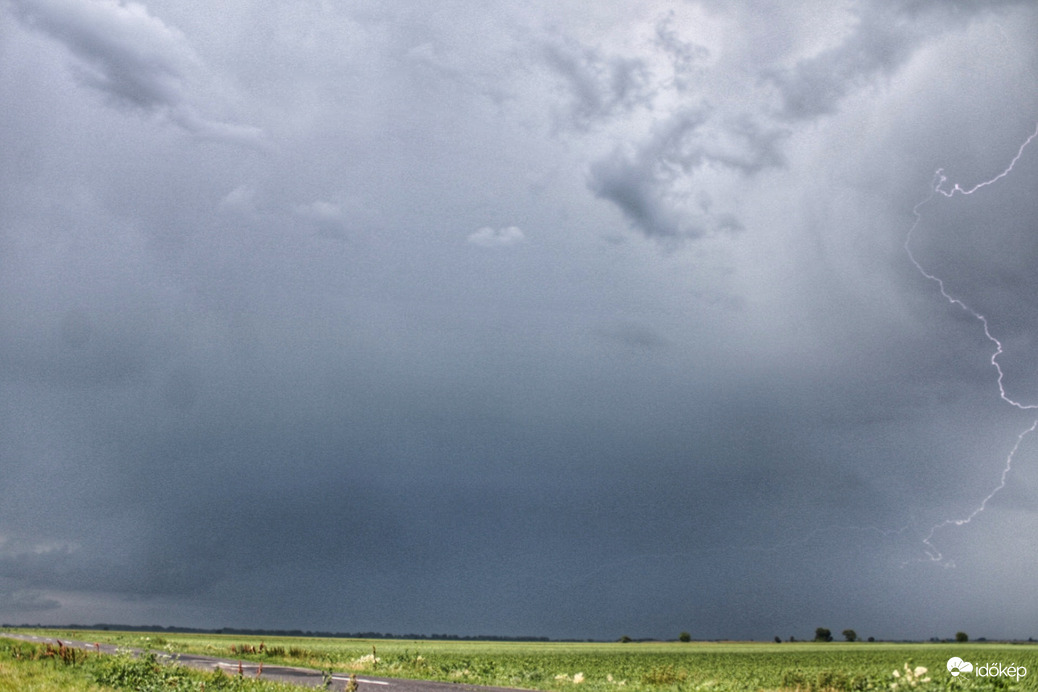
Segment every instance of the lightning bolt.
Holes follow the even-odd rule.
[[[991,331],[988,318],[948,291],[943,279],[926,270],[911,250],[912,237],[922,219],[921,209],[928,204],[938,195],[949,198],[959,195],[972,195],[1010,175],[1028,146],[1038,135],[1038,123],[1035,130],[1021,145],[1007,167],[995,176],[966,189],[956,182],[951,188],[946,187],[948,180],[941,168],[936,171],[931,186],[930,194],[913,208],[914,221],[905,237],[904,248],[910,260],[921,275],[936,284],[942,296],[951,304],[963,310],[982,325],[984,334],[994,347],[989,361],[997,373],[997,382],[1000,398],[1009,405],[1023,411],[1038,410],[1038,403],[1023,403],[1009,396],[1006,390],[1004,373],[998,359],[1004,352],[1003,344]],[[1032,424],[1018,435],[1016,442],[1008,454],[1002,471],[1000,481],[969,514],[962,518],[945,520],[933,526],[922,542],[931,561],[942,562],[944,557],[931,541],[940,529],[951,526],[962,526],[969,523],[984,510],[993,497],[1004,488],[1016,454],[1025,437],[1038,429],[1038,417]]]

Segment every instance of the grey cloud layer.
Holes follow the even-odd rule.
[[[957,570],[930,565],[922,539],[936,522],[968,513],[998,478],[1005,453],[1030,420],[999,402],[983,331],[910,266],[901,244],[937,165],[959,180],[999,170],[1034,126],[1038,98],[1012,87],[1035,70],[1036,16],[1029,4],[869,3],[778,7],[770,3],[531,4],[503,9],[462,2],[435,5],[111,2],[106,0],[18,0],[0,21],[0,151],[0,233],[0,619],[574,636],[804,637],[821,625],[892,637],[1033,635],[1032,585],[998,586],[1003,575],[1033,573],[1034,553],[992,547],[1036,533],[1034,440],[983,520],[934,536]],[[932,200],[912,248],[999,322],[1015,392],[1030,390],[1031,279],[1034,158],[986,198]]]

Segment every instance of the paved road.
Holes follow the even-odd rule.
[[[217,669],[231,675],[241,674],[245,677],[255,677],[307,687],[323,687],[326,683],[325,674],[317,670],[277,665],[262,664],[246,661],[189,654],[170,654],[166,652],[155,651],[160,660],[206,671]],[[364,676],[357,676],[358,692],[518,692],[512,688],[489,687],[463,684]],[[143,653],[141,649],[128,649],[113,645],[61,639],[60,643],[77,648],[109,654],[128,651],[136,655]],[[32,635],[0,632],[0,636],[37,643],[59,645],[58,639]],[[345,690],[349,680],[349,674],[334,673],[327,690]]]

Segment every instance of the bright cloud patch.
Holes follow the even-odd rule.
[[[334,222],[341,220],[342,216],[342,212],[341,208],[338,204],[322,201],[316,201],[309,204],[295,206],[295,211],[300,215],[317,221]]]
[[[525,235],[521,229],[515,226],[510,226],[498,229],[484,226],[480,228],[468,236],[468,242],[483,247],[502,247],[515,245],[525,240]]]
[[[255,200],[255,190],[247,185],[240,185],[222,198],[219,204],[220,211],[232,211],[243,214],[248,214],[255,213],[256,209]]]
[[[315,229],[320,236],[330,238],[344,238],[344,225],[345,218],[341,206],[335,203],[318,200],[311,203],[296,205],[293,210],[297,216],[307,220]]]

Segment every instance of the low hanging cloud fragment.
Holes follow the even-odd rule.
[[[614,126],[613,137],[622,143],[590,163],[587,186],[598,197],[613,203],[633,226],[649,238],[675,240],[699,238],[712,232],[740,230],[744,225],[731,213],[715,210],[701,203],[700,175],[706,172],[747,176],[784,163],[781,144],[789,129],[764,115],[724,104],[714,104],[707,93],[693,95],[695,68],[710,57],[706,48],[680,37],[669,16],[656,23],[656,35],[649,48],[657,54],[644,59],[609,53],[601,49],[565,44],[549,46],[546,52],[548,64],[561,78],[570,95],[570,119],[575,130],[588,133],[599,127]]]
[[[730,213],[716,213],[700,198],[692,199],[683,191],[688,179],[706,167],[733,171],[745,175],[751,175],[765,168],[782,165],[783,159],[778,145],[786,133],[780,128],[762,126],[745,117],[722,120],[708,108],[679,112],[653,129],[648,136],[629,147],[619,148],[591,165],[588,186],[594,194],[615,204],[629,221],[649,238],[698,238],[712,231],[742,230],[742,223]]]
[[[906,64],[921,47],[941,33],[933,31],[934,26],[946,31],[967,25],[986,12],[994,12],[1003,7],[1025,4],[1025,0],[961,0],[957,3],[938,0],[907,0],[903,2],[879,3],[858,3],[853,11],[856,21],[852,29],[841,42],[788,68],[769,68],[762,71],[762,78],[777,88],[781,102],[779,116],[788,120],[810,120],[835,113],[847,95],[870,84],[879,78],[891,76]]]
[[[857,26],[841,43],[816,55],[798,62],[792,68],[766,70],[763,77],[778,89],[782,103],[780,115],[787,120],[809,120],[834,113],[845,96],[869,83],[879,75],[890,75],[907,61],[920,43],[920,37],[913,32],[910,24],[885,12],[875,11],[860,12]]]
[[[259,127],[208,119],[200,116],[190,105],[182,104],[180,106],[169,111],[169,116],[172,121],[199,139],[219,141],[256,146],[260,148],[265,148],[267,143],[264,131]]]
[[[487,227],[480,228],[468,236],[467,241],[472,244],[482,247],[504,247],[513,246],[522,242],[525,240],[525,235],[521,229],[515,226],[510,226],[498,229]]]
[[[260,144],[264,133],[256,127],[212,120],[200,115],[190,100],[186,84],[186,74],[201,67],[201,62],[182,33],[149,13],[145,6],[135,2],[119,2],[115,0],[13,0],[17,15],[25,26],[44,33],[64,45],[77,58],[73,68],[80,82],[101,93],[113,103],[148,113],[160,113],[189,133],[200,138],[251,144]]]
[[[569,42],[560,42],[546,46],[545,53],[548,63],[566,83],[572,98],[569,109],[570,124],[577,129],[587,129],[601,120],[633,110],[652,96],[653,89],[648,68],[641,59],[622,56],[602,56],[592,49]]]

